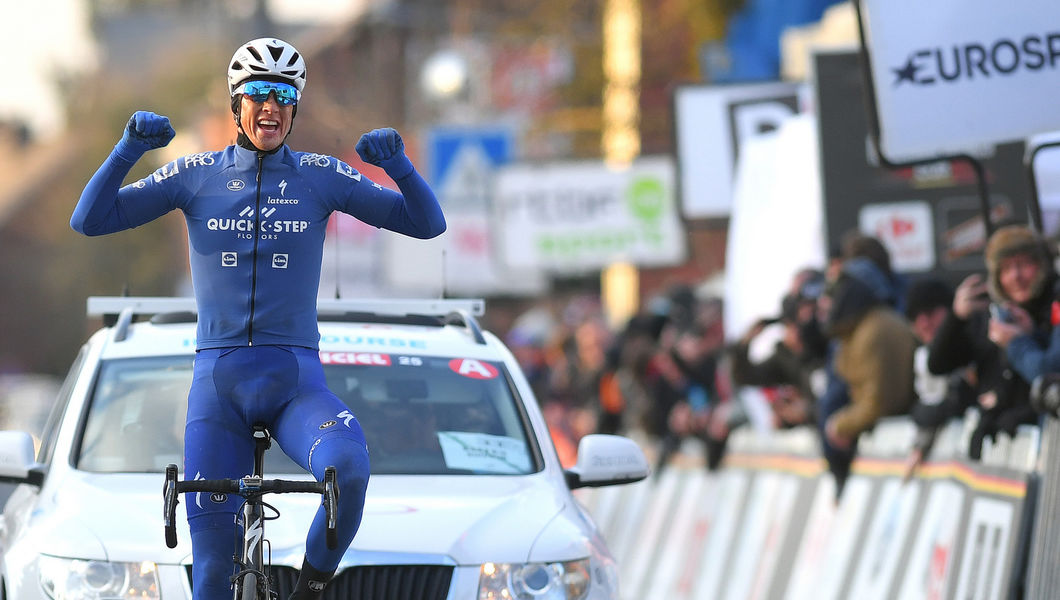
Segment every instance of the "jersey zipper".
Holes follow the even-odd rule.
[[[253,230],[254,239],[253,243],[252,260],[252,273],[250,306],[248,328],[248,346],[253,346],[253,333],[256,299],[256,276],[258,257],[258,245],[260,237],[260,207],[261,185],[264,154],[258,151],[257,159],[255,211],[255,222]]]

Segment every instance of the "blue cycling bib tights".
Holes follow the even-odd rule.
[[[401,193],[379,186],[336,157],[291,151],[285,144],[273,153],[260,153],[240,147],[185,156],[165,165],[146,178],[118,189],[134,163],[115,150],[88,183],[73,213],[70,226],[85,235],[101,235],[137,227],[176,209],[183,211],[188,229],[190,263],[198,311],[197,350],[185,434],[185,478],[239,478],[252,470],[252,424],[266,423],[283,451],[320,479],[326,466],[336,465],[339,479],[339,549],[328,551],[324,542],[323,510],[319,510],[306,541],[306,562],[320,572],[333,572],[359,526],[369,474],[368,449],[356,419],[327,387],[317,353],[319,337],[316,307],[325,230],[330,214],[339,210],[377,227],[424,239],[443,233],[446,224],[434,194],[415,170],[394,175]],[[194,595],[197,600],[227,599],[235,544],[232,528],[241,499],[197,495],[186,502],[192,538]]]

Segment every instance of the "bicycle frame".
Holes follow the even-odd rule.
[[[271,446],[271,439],[267,430],[260,426],[255,426],[253,435],[255,441],[254,470],[252,476],[243,480],[243,489],[251,493],[244,496],[246,500],[242,508],[243,539],[240,564],[241,568],[233,577],[234,600],[254,600],[258,598],[270,600],[270,580],[265,572],[264,549],[266,542],[264,535],[264,504],[261,499],[259,483],[263,477],[265,451]]]
[[[265,505],[261,497],[267,493],[316,493],[321,495],[327,523],[326,544],[330,550],[337,545],[336,518],[338,493],[335,468],[328,465],[322,482],[311,481],[268,480],[263,478],[265,452],[271,445],[271,436],[263,425],[255,424],[253,434],[255,445],[253,474],[239,479],[177,481],[177,465],[171,464],[166,467],[166,481],[163,488],[165,537],[168,548],[176,548],[175,512],[179,494],[199,492],[237,494],[245,499],[242,509],[242,541],[238,556],[232,557],[240,569],[231,577],[234,600],[271,600],[271,586],[266,570],[264,546],[268,543],[264,533]]]

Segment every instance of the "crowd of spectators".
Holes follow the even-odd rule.
[[[991,234],[984,251],[984,269],[953,286],[936,275],[907,276],[894,272],[886,247],[875,238],[855,232],[845,237],[824,265],[809,266],[795,274],[775,314],[765,316],[728,343],[722,325],[722,300],[681,284],[652,299],[620,328],[608,327],[598,300],[581,297],[557,311],[539,307],[518,318],[507,338],[534,387],[565,465],[573,464],[579,437],[595,432],[637,435],[653,453],[657,473],[665,468],[689,438],[697,439],[709,470],[721,466],[729,433],[752,418],[742,393],[752,389],[770,407],[771,428],[807,427],[817,432],[821,450],[841,492],[857,450],[857,440],[884,416],[909,415],[919,431],[909,453],[907,477],[930,455],[937,430],[949,421],[975,411],[977,424],[966,450],[972,459],[980,459],[985,440],[1014,435],[1019,425],[1038,423],[1040,417],[1031,404],[1031,386],[1036,378],[1060,371],[1060,311],[1054,248],[1026,225],[1006,225]],[[765,331],[771,331],[765,355],[751,349]]]

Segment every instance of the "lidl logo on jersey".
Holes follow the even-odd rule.
[[[238,256],[237,252],[227,251],[221,253],[221,267],[234,267],[238,266]]]

